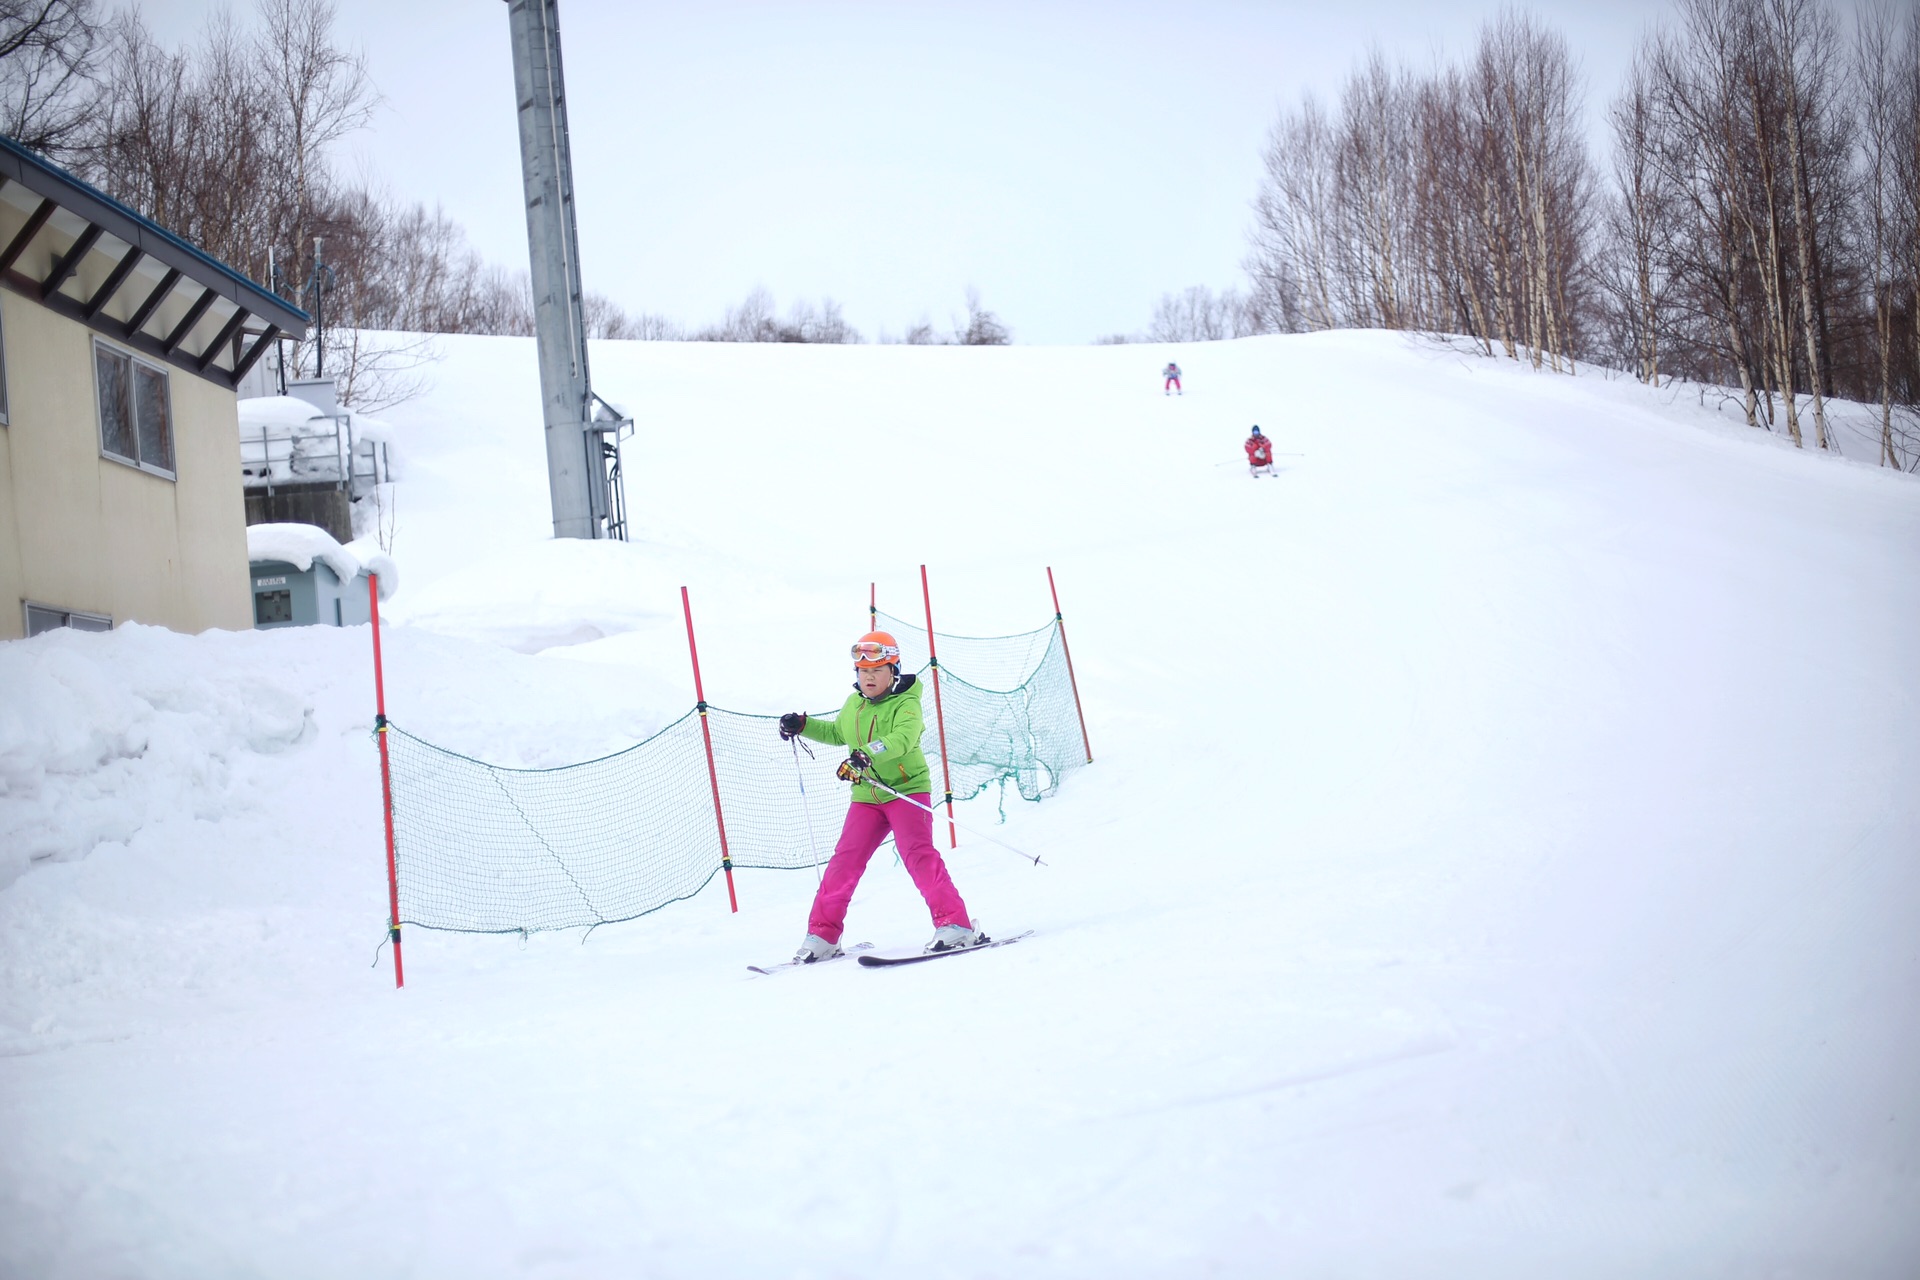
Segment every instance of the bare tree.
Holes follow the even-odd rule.
[[[336,11],[330,0],[257,0],[262,25],[254,47],[264,90],[276,108],[268,115],[272,128],[272,156],[290,171],[283,187],[294,201],[292,232],[296,242],[304,240],[315,192],[327,175],[327,155],[333,144],[368,124],[380,100],[367,72],[363,53],[338,45],[333,34]]]
[[[1852,75],[1843,74],[1843,52],[1832,13],[1814,0],[1678,0],[1676,21],[1645,39],[1631,80],[1614,107],[1616,186],[1605,271],[1621,348],[1658,356],[1657,368],[1706,381],[1739,383],[1748,423],[1771,427],[1777,420],[1796,443],[1802,442],[1802,399],[1810,405],[1815,445],[1834,447],[1825,404],[1833,394],[1882,395],[1890,418],[1902,352],[1875,336],[1892,328],[1891,314],[1874,315],[1889,254],[1898,252],[1890,130],[1898,94],[1890,43],[1883,39],[1877,90],[1858,41]],[[1881,137],[1872,145],[1855,140],[1862,128]]]
[[[970,285],[966,292],[967,317],[964,329],[956,324],[956,340],[959,345],[975,346],[1006,345],[1011,342],[1011,332],[994,312],[984,307],[978,290]]]
[[[1329,329],[1350,321],[1336,306],[1334,277],[1338,268],[1339,212],[1334,186],[1334,133],[1320,104],[1309,94],[1297,111],[1284,113],[1270,130],[1263,158],[1265,176],[1254,202],[1255,220],[1250,235],[1250,253],[1244,265],[1252,281],[1252,303],[1265,327],[1276,330]]]
[[[1826,377],[1825,327],[1819,316],[1814,294],[1824,286],[1814,246],[1813,175],[1819,160],[1813,152],[1820,139],[1809,135],[1833,127],[1830,102],[1837,48],[1834,27],[1827,13],[1814,9],[1809,0],[1764,0],[1763,16],[1777,62],[1784,98],[1785,137],[1803,343],[1807,359],[1806,380],[1811,392],[1818,446],[1829,448],[1823,396]]]
[[[1897,281],[1900,277],[1896,154],[1899,143],[1900,76],[1897,61],[1898,33],[1891,9],[1883,6],[1862,10],[1857,21],[1853,74],[1863,111],[1861,132],[1862,206],[1879,379],[1880,460],[1883,465],[1901,466],[1893,432],[1894,314]]]
[[[92,81],[102,40],[102,25],[95,0],[0,0],[0,130],[23,144],[59,159],[83,133],[89,121]]]
[[[1207,286],[1197,285],[1180,292],[1164,294],[1157,303],[1147,334],[1147,341],[1160,342],[1210,341],[1249,336],[1263,331],[1261,315],[1238,290],[1228,289],[1216,295]]]
[[[1596,308],[1592,257],[1594,184],[1579,122],[1579,86],[1565,41],[1532,19],[1509,11],[1487,25],[1469,62],[1417,77],[1374,50],[1348,78],[1331,119],[1310,99],[1282,116],[1269,134],[1246,267],[1253,282],[1249,310],[1259,328],[1387,327],[1471,334],[1483,347],[1569,371]]]
[[[1389,66],[1381,50],[1373,50],[1363,67],[1351,75],[1343,92],[1341,120],[1333,152],[1336,197],[1349,233],[1340,242],[1344,252],[1345,310],[1360,326],[1393,328],[1410,327],[1411,315],[1406,244],[1412,222],[1413,92],[1407,73]]]
[[[1668,304],[1671,278],[1666,266],[1673,256],[1669,242],[1676,216],[1669,174],[1655,159],[1656,106],[1645,56],[1635,60],[1625,86],[1608,114],[1615,141],[1613,174],[1615,189],[1606,210],[1606,255],[1601,273],[1602,287],[1610,296],[1615,327],[1623,339],[1621,347],[1640,380],[1658,386],[1660,375],[1660,319]]]
[[[849,344],[861,342],[861,335],[844,320],[840,304],[826,298],[818,305],[802,300],[795,303],[784,320],[778,316],[774,296],[762,285],[753,289],[739,305],[728,309],[720,324],[708,326],[691,335],[695,341]]]

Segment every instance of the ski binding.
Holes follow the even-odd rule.
[[[858,960],[861,965],[867,967],[887,967],[918,963],[1012,944],[1033,935],[1034,930],[1028,930],[1021,933],[997,939],[990,939],[970,946],[935,952],[892,952],[859,955]]]
[[[822,960],[805,963],[790,961],[767,966],[747,965],[748,971],[763,976],[773,976],[785,971],[802,968],[810,968],[842,959],[857,952],[872,950],[874,943],[862,942],[844,950],[838,955]]]

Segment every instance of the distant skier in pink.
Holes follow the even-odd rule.
[[[1178,364],[1170,361],[1163,370],[1163,394],[1171,394],[1175,393],[1184,394],[1181,385],[1181,373]]]
[[[1270,438],[1264,436],[1260,428],[1256,424],[1243,446],[1249,463],[1251,477],[1257,478],[1264,472],[1269,475],[1275,475]]]

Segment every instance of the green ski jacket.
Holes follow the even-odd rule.
[[[904,796],[931,792],[930,770],[920,746],[924,728],[921,702],[923,687],[914,675],[902,675],[878,701],[870,701],[856,689],[833,719],[809,715],[801,731],[804,737],[817,742],[864,750],[872,760],[871,776]],[[862,803],[885,803],[895,798],[862,782],[853,785],[852,800]]]

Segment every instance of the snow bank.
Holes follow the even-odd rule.
[[[188,814],[219,812],[234,800],[235,761],[247,754],[276,754],[301,741],[311,730],[311,707],[284,679],[205,670],[201,656],[210,645],[160,629],[129,623],[106,635],[59,629],[28,641],[0,645],[0,851],[0,883],[11,882],[35,862],[80,858],[105,841],[126,842],[150,823],[178,817],[183,799]]]

